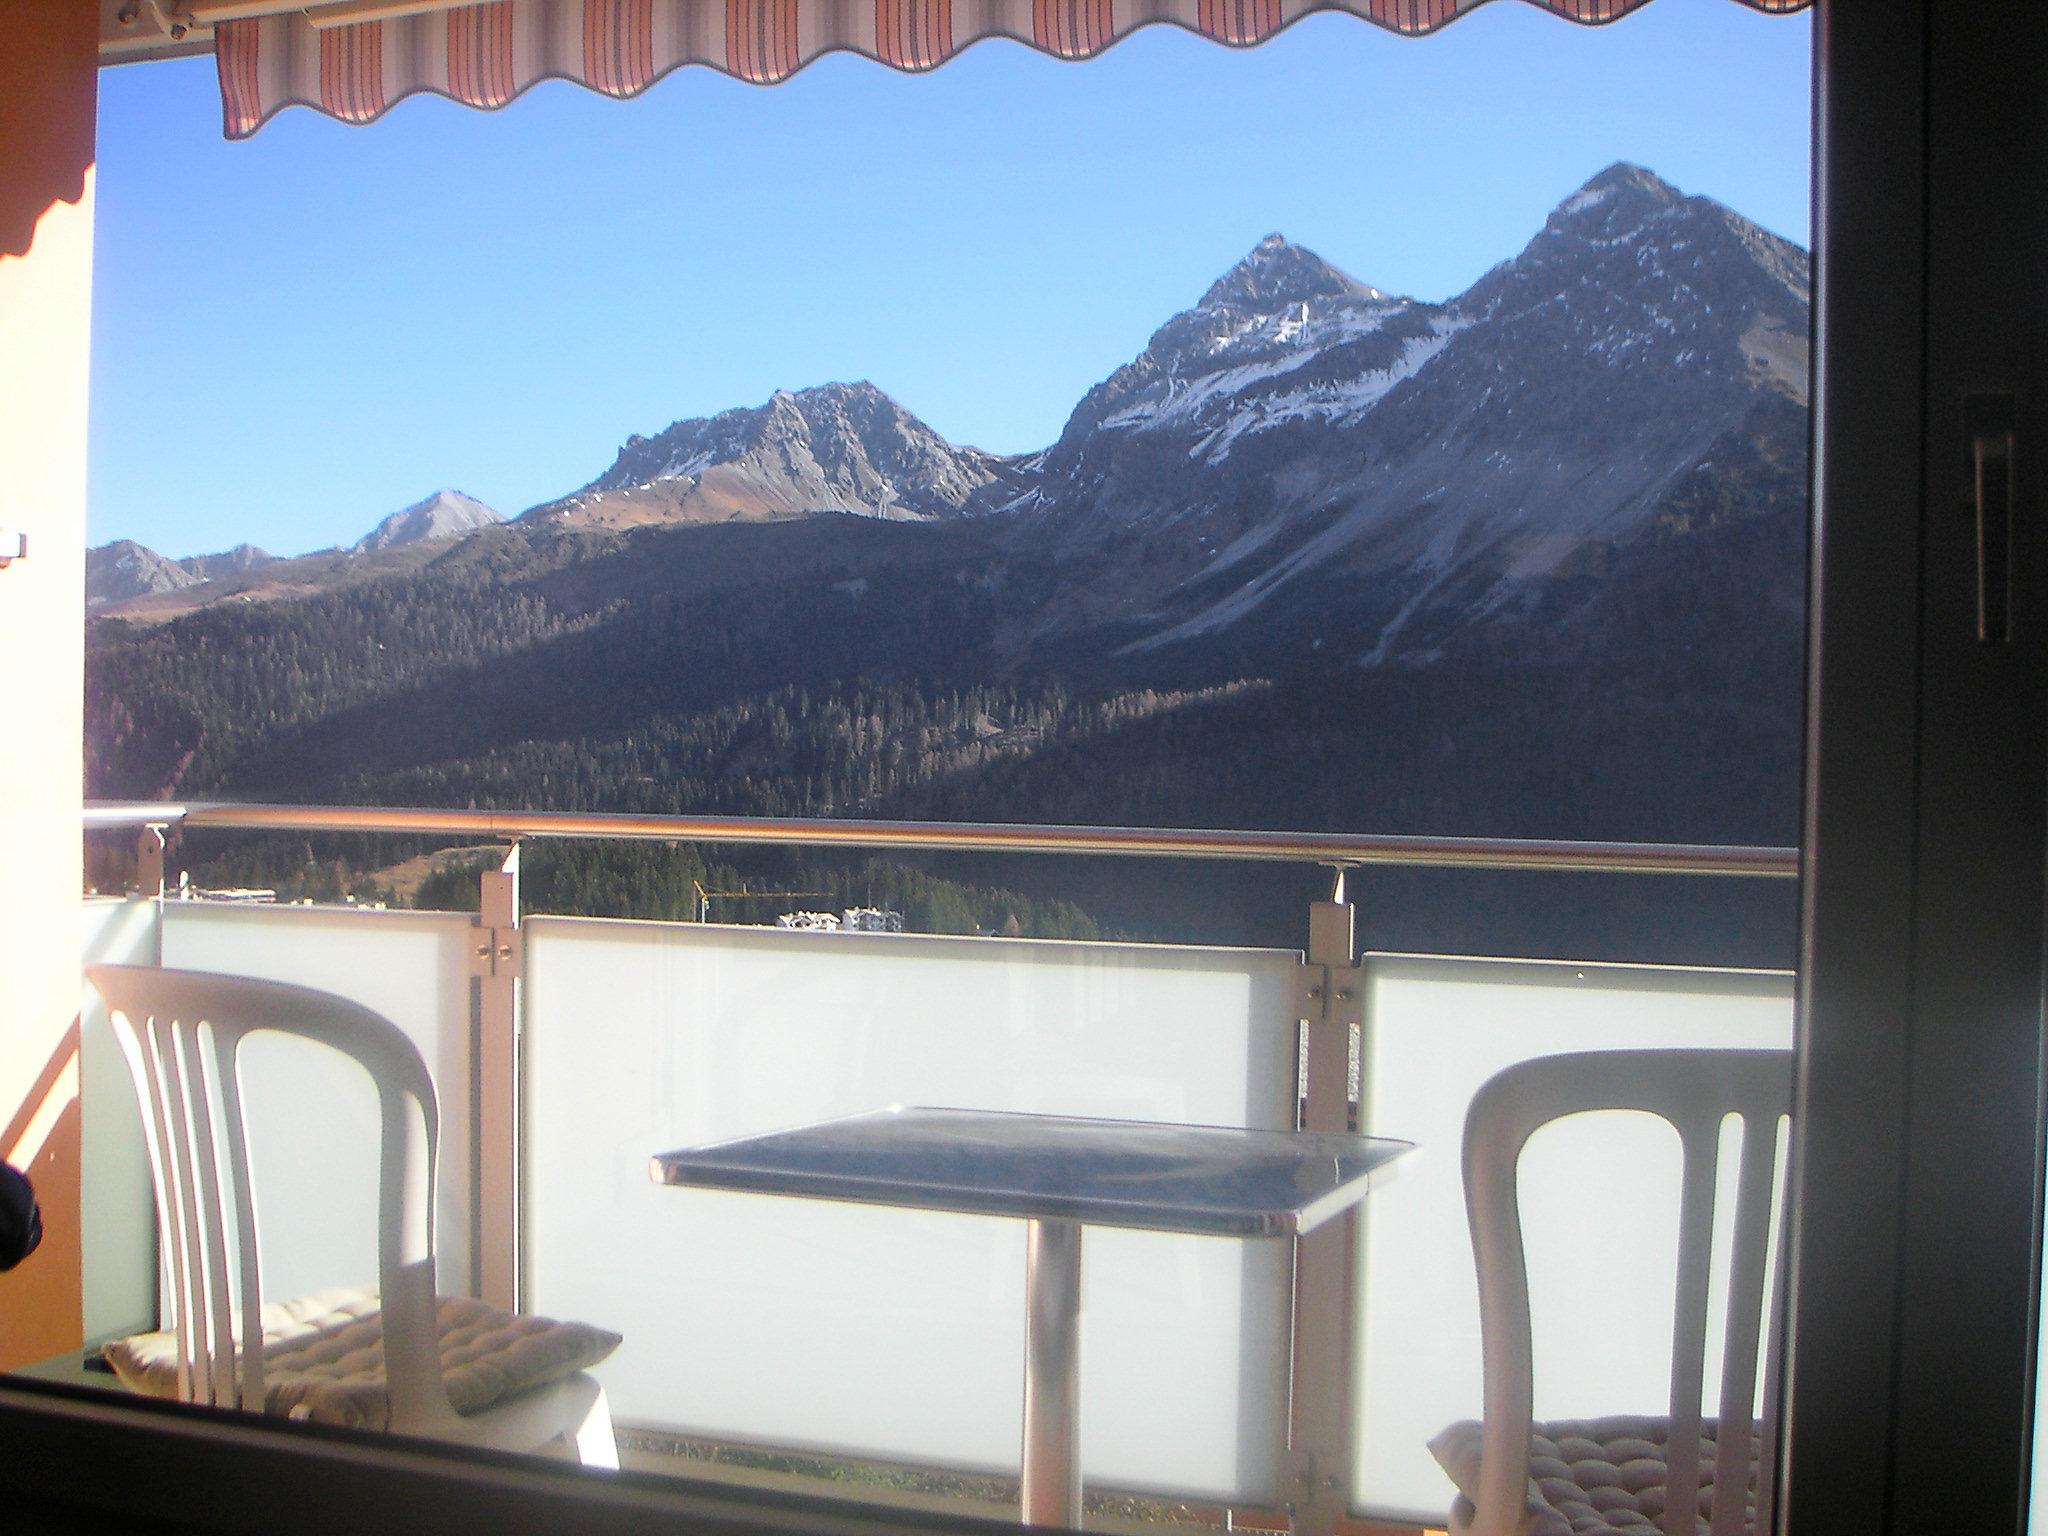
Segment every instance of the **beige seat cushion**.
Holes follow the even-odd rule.
[[[1541,1422],[1532,1427],[1526,1536],[1660,1536],[1665,1505],[1666,1451],[1670,1436],[1668,1419],[1640,1416],[1616,1416],[1590,1420]],[[1475,1421],[1464,1421],[1448,1427],[1429,1443],[1431,1452],[1460,1491],[1455,1510],[1456,1524],[1470,1523],[1479,1480],[1481,1426]],[[1701,1487],[1698,1504],[1698,1532],[1708,1536],[1713,1494],[1711,1479],[1716,1451],[1716,1424],[1706,1419],[1700,1430]],[[1757,1441],[1752,1433],[1747,1460],[1743,1530],[1754,1533]]]
[[[265,1411],[298,1419],[376,1429],[390,1426],[376,1290],[337,1289],[263,1307]],[[441,1369],[448,1397],[457,1413],[471,1414],[599,1363],[617,1348],[621,1335],[578,1323],[508,1313],[468,1297],[437,1298]],[[104,1353],[118,1378],[132,1390],[160,1397],[177,1397],[177,1338],[169,1331],[136,1335],[107,1346]]]

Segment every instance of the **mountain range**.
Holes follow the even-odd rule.
[[[871,383],[826,384],[627,439],[610,467],[579,490],[521,514],[520,524],[584,531],[847,514],[908,522],[1000,515],[1022,542],[1087,550],[1110,540],[1121,557],[1062,594],[1063,617],[1131,626],[1120,645],[1146,650],[1268,619],[1333,578],[1348,588],[1327,619],[1357,635],[1360,660],[1426,657],[1475,637],[1472,618],[1511,618],[1539,590],[1629,548],[1701,493],[1732,454],[1754,475],[1802,456],[1809,295],[1805,253],[1707,199],[1684,197],[1646,170],[1618,164],[1562,203],[1523,252],[1442,305],[1391,296],[1272,234],[1077,405],[1058,441],[1039,453],[1006,457],[952,444]],[[126,542],[93,551],[98,602],[188,587],[272,563],[254,548],[173,563]],[[460,536],[499,519],[473,499],[445,490],[382,521],[354,553]]]
[[[133,598],[182,590],[237,571],[253,569],[275,562],[275,557],[247,542],[221,553],[171,559],[130,540],[117,540],[87,551],[85,571],[87,607],[96,608]]]
[[[354,544],[287,561],[246,542],[222,553],[171,559],[132,541],[118,540],[86,551],[86,601],[88,609],[114,608],[138,600],[206,587],[191,600],[195,605],[246,592],[252,583],[233,579],[283,565],[332,563],[334,558],[376,554],[414,544],[439,544],[502,521],[499,513],[461,492],[444,489],[387,516]]]
[[[385,541],[203,577],[97,609],[90,660],[95,793],[223,793],[645,809],[897,814],[1757,842],[1793,840],[1806,518],[1807,255],[1711,199],[1686,196],[1641,167],[1614,165],[1564,201],[1522,250],[1443,303],[1383,292],[1278,235],[1268,236],[1077,404],[1057,442],[1014,457],[953,444],[870,382],[827,384],[627,439],[611,465],[580,489],[504,522],[449,492],[396,516]],[[955,705],[991,686],[1008,702]],[[203,635],[208,668],[181,659]]]

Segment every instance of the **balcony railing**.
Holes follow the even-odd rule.
[[[1341,890],[1311,908],[1305,950],[802,931],[523,914],[516,890],[521,839],[582,837],[1282,861],[1792,877],[1791,850],[1289,834],[256,806],[94,806],[88,828],[143,830],[145,896],[86,902],[86,956],[275,977],[351,995],[401,1024],[433,1067],[443,1102],[442,1287],[618,1329],[627,1342],[599,1371],[628,1435],[666,1434],[981,1472],[1014,1471],[1021,1397],[1023,1244],[1017,1223],[681,1191],[649,1182],[650,1153],[901,1102],[1281,1128],[1358,1129],[1414,1140],[1420,1149],[1359,1215],[1290,1246],[1103,1231],[1088,1250],[1083,1461],[1088,1482],[1290,1516],[1305,1531],[1360,1518],[1439,1524],[1451,1493],[1424,1444],[1445,1422],[1478,1414],[1480,1351],[1457,1156],[1465,1104],[1486,1076],[1515,1060],[1572,1049],[1665,1045],[1790,1045],[1792,988],[1786,973],[1353,953],[1353,913]],[[1529,1152],[1561,1176],[1530,1181],[1563,1194],[1527,1211],[1539,1336],[1539,1415],[1657,1410],[1666,1391],[1675,1222],[1611,1217],[1673,1208],[1676,1156],[1627,1118],[1542,1133]],[[281,1044],[252,1060],[251,1113],[266,1284],[278,1296],[361,1279],[371,1231],[372,1100],[312,1049]],[[161,900],[163,828],[190,827],[502,838],[508,856],[484,875],[478,915]],[[88,1018],[84,1049],[88,1332],[107,1335],[150,1324],[157,1308],[145,1165],[128,1090],[101,1020]],[[1599,1339],[1594,1350],[1543,1353],[1548,1337]],[[1599,1232],[1597,1266],[1575,1246]]]
[[[610,813],[277,805],[248,802],[104,802],[86,808],[85,829],[172,828],[404,834],[497,839],[510,843],[533,838],[592,839],[915,850],[1144,856],[1349,866],[1375,865],[1792,878],[1798,874],[1798,850],[1779,847],[1377,835],[1360,834],[836,819],[624,815]]]

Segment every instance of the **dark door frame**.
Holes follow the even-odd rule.
[[[2042,82],[2048,81],[2048,20],[2039,7],[1822,0],[1816,31],[1816,344],[1815,489],[1797,1136],[1784,1514],[1786,1531],[2017,1532],[2026,1523],[2038,1286],[2044,823],[2048,760],[2048,554],[2024,496],[2039,481],[2042,406],[2035,384],[2045,341]],[[1981,639],[1969,413],[1971,396],[2009,397],[2017,423],[2008,638]]]

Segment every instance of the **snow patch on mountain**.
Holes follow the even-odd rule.
[[[1575,193],[1561,204],[1556,211],[1559,216],[1568,218],[1598,206],[1611,195],[1611,189],[1590,186]]]
[[[1258,360],[1226,365],[1207,372],[1189,373],[1185,359],[1176,358],[1162,377],[1098,423],[1098,429],[1176,429],[1202,419],[1219,400],[1241,397],[1256,386],[1283,379],[1321,362],[1332,348],[1380,333],[1392,315],[1387,310],[1346,310],[1309,320],[1304,303],[1302,318],[1283,320],[1276,316],[1211,338],[1204,361],[1236,353],[1256,354]],[[1382,372],[1393,373],[1405,366],[1398,358]],[[1271,344],[1286,341],[1294,344],[1276,352]],[[1407,357],[1413,342],[1402,342],[1402,357]],[[1428,360],[1422,356],[1407,371]]]
[[[1340,427],[1357,422],[1397,386],[1421,372],[1470,321],[1451,317],[1440,317],[1432,322],[1430,331],[1405,342],[1399,355],[1384,368],[1372,369],[1351,378],[1325,381],[1265,396],[1235,412],[1229,420],[1215,428],[1188,450],[1188,458],[1199,457],[1212,467],[1221,465],[1238,439],[1292,422],[1323,420]],[[1304,359],[1295,371],[1306,367],[1311,359]]]

